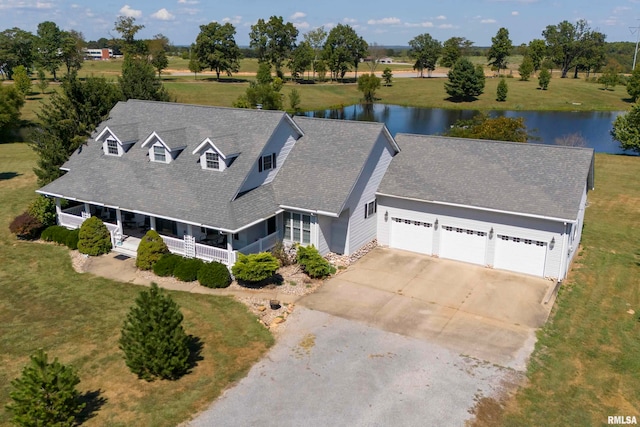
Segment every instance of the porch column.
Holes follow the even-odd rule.
[[[229,267],[230,267],[235,263],[235,259],[233,253],[233,247],[232,243],[233,237],[233,233],[226,232],[227,241],[228,263]]]
[[[123,235],[123,227],[121,210],[118,208],[116,208],[116,218],[117,224],[119,231],[120,234]]]
[[[84,203],[84,211],[86,214],[86,216],[87,218],[91,216],[90,206],[89,203]]]
[[[187,235],[192,236],[193,236],[193,228],[192,224],[187,224]]]
[[[155,231],[156,229],[156,218],[152,216],[149,216],[150,224],[150,229]]]
[[[56,214],[57,224],[60,225],[60,216],[62,212],[61,206],[61,202],[60,198],[56,197],[54,198],[56,209]]]

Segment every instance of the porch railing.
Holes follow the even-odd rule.
[[[161,237],[167,246],[171,253],[175,253],[181,255],[185,255],[184,240],[180,239],[162,235]]]
[[[255,242],[240,249],[237,251],[246,255],[249,254],[262,252],[273,248],[278,240],[278,231],[260,239]]]
[[[195,243],[195,256],[200,259],[208,261],[216,261],[222,263],[226,265],[232,265],[235,261],[235,254],[225,249],[219,248],[198,243]]]
[[[80,216],[75,215],[67,213],[61,212],[58,216],[59,225],[64,226],[68,228],[79,228],[82,223],[86,220]]]

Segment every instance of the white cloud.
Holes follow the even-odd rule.
[[[156,12],[151,15],[151,17],[160,20],[167,21],[175,19],[174,15],[169,12],[166,8],[162,8]]]
[[[393,17],[387,17],[378,20],[374,20],[372,19],[368,21],[367,22],[368,25],[394,25],[401,24],[401,20],[399,18]]]
[[[310,28],[311,26],[308,22],[304,21],[305,22],[294,22],[293,24],[297,29],[301,30],[305,30]]]
[[[494,19],[482,19],[480,22],[483,24],[493,24],[498,22]]]
[[[192,5],[197,4],[200,2],[196,0],[178,0],[178,3],[181,4],[188,4]]]
[[[128,5],[126,5],[121,8],[119,12],[122,16],[129,17],[138,18],[142,16],[142,11],[133,9]]]
[[[513,16],[518,16],[519,14],[519,12],[517,11],[512,11],[511,14]]]
[[[448,19],[445,17],[447,16],[441,15],[438,16],[434,19],[439,20],[444,20]]]
[[[353,24],[357,22],[357,20],[352,18],[349,18],[345,17],[344,19],[343,17],[343,22],[349,24]],[[333,23],[332,25],[334,25]]]
[[[434,27],[434,24],[433,23],[429,21],[424,21],[426,22],[416,23],[405,23],[404,25],[411,28],[416,27],[429,28]]]
[[[231,17],[226,17],[222,19],[222,22],[225,23],[230,23],[234,25],[238,25],[241,23],[242,17],[238,15]]]
[[[36,1],[36,8],[39,9],[51,9],[53,6],[54,5],[50,2],[42,2],[38,1],[37,3]]]
[[[307,16],[306,13],[300,12],[296,12],[289,18],[292,20],[297,20],[305,18]]]

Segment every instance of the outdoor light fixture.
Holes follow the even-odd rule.
[[[492,227],[489,232],[489,239],[492,239],[494,234],[494,230],[493,227]]]
[[[552,237],[551,241],[550,242],[550,246],[549,244],[550,249],[553,249],[555,245],[555,237]]]
[[[434,223],[434,229],[437,229],[438,227],[438,219],[436,219]]]
[[[385,211],[384,218],[385,222],[389,221],[388,220],[388,216],[389,217],[388,211]]]

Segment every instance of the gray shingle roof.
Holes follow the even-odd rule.
[[[101,124],[93,135],[97,136],[106,126],[113,127],[139,122],[138,134],[144,139],[153,132],[176,125],[183,127],[185,150],[170,164],[149,162],[147,149],[141,147],[142,141],[136,144],[122,157],[104,155],[100,143],[91,138],[63,165],[71,171],[40,190],[45,193],[53,194],[120,207],[125,210],[135,210],[229,230],[234,230],[244,225],[253,218],[257,220],[267,211],[274,212],[278,209],[272,190],[252,191],[235,202],[231,202],[268,140],[284,117],[284,112],[234,109],[169,103],[130,100],[116,104],[106,121]],[[206,138],[240,132],[243,138],[235,138],[236,149],[231,151],[242,153],[229,168],[223,171],[202,170],[198,155],[191,152]],[[250,202],[255,196],[255,203]]]
[[[305,134],[297,143],[279,172],[275,184],[278,201],[285,206],[329,212],[339,214],[343,208],[357,179],[365,165],[374,145],[384,128],[382,123],[295,117],[294,119]]]
[[[182,128],[166,130],[157,131],[156,134],[166,145],[170,150],[170,151],[174,151],[178,149],[182,149],[186,146],[187,136],[187,132],[186,128],[182,127]]]
[[[128,123],[126,124],[109,126],[109,128],[122,143],[128,143],[135,142],[142,137],[138,133],[139,123]]]
[[[429,201],[436,201],[525,214],[573,220],[577,217],[582,195],[590,173],[594,153],[592,149],[556,146],[450,138],[444,137],[397,134],[395,138],[402,150],[393,160],[379,188],[378,193]]]

